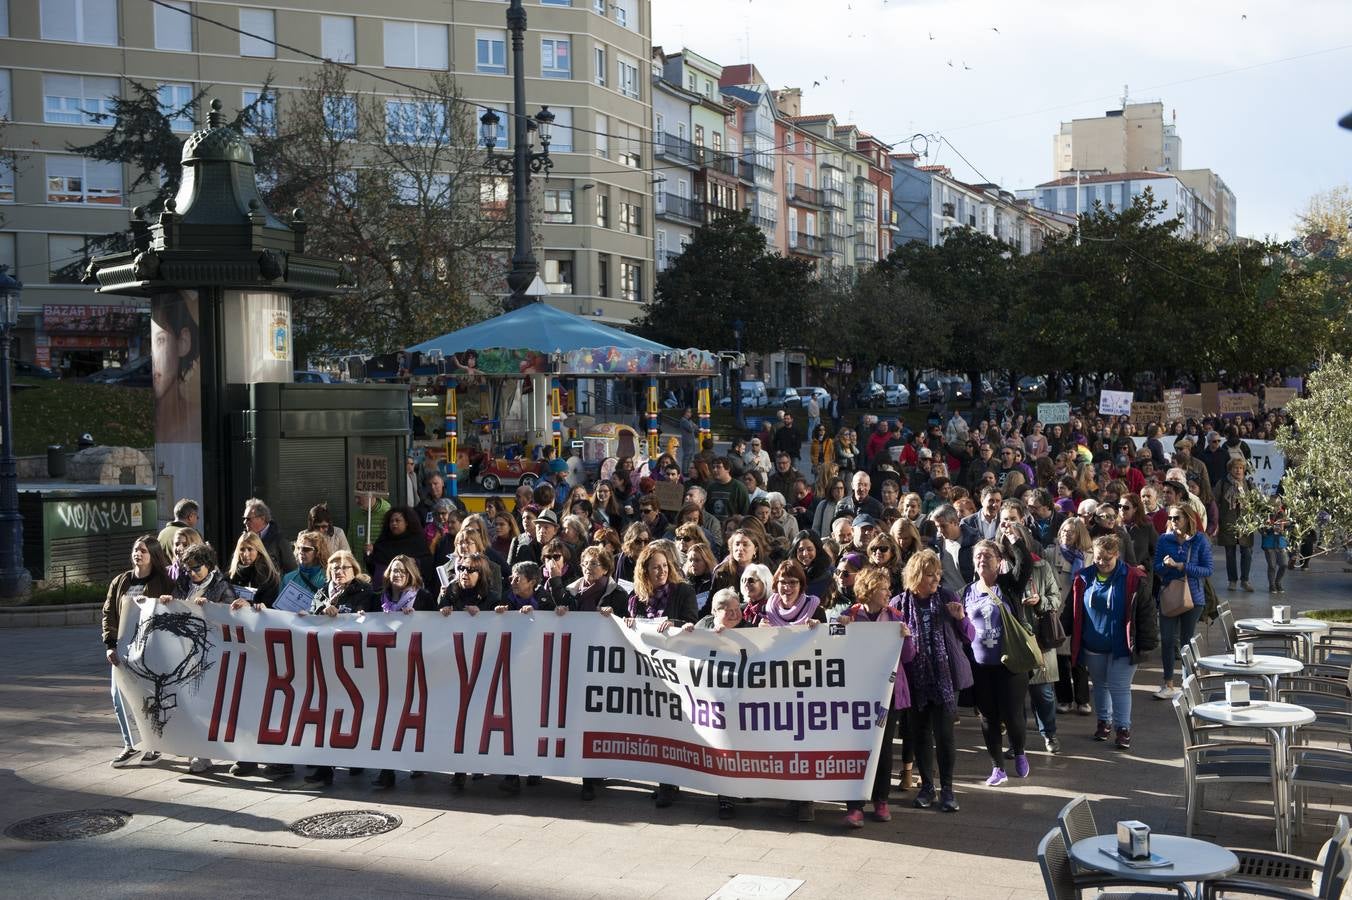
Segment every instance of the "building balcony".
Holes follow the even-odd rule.
[[[843,210],[847,208],[846,196],[844,191],[840,187],[834,186],[825,186],[823,191],[824,197],[824,204],[827,208]]]
[[[728,154],[701,147],[696,147],[696,162],[705,171],[711,170],[730,177],[737,177],[737,160]]]
[[[752,213],[750,219],[753,225],[773,231],[777,225],[777,219]]]
[[[854,204],[854,214],[856,222],[876,222],[876,205],[870,202],[860,201],[856,200]]]
[[[790,252],[805,256],[818,257],[826,255],[825,243],[820,236],[791,232],[789,234],[788,248]]]
[[[788,191],[788,202],[800,206],[807,206],[815,208],[825,208],[824,192],[819,189],[804,186],[800,184],[791,184]]]
[[[656,206],[656,215],[660,218],[679,220],[696,224],[702,224],[704,220],[703,204],[699,200],[669,194],[665,194]]]
[[[854,247],[854,254],[856,262],[872,262],[878,259],[877,245],[873,244],[859,243],[857,242]]]
[[[658,133],[655,138],[655,154],[671,161],[687,165],[695,165],[697,160],[696,147],[687,139],[667,133]]]
[[[723,217],[736,214],[742,210],[736,208],[719,206],[712,203],[706,202],[702,204],[703,216],[703,224],[709,224]]]
[[[829,254],[835,256],[845,256],[847,245],[847,240],[845,236],[831,234],[825,237],[826,249]]]

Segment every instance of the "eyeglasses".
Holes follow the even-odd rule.
[[[1178,515],[1170,515],[1166,517],[1167,521],[1182,521],[1182,517]]]
[[[357,570],[355,566],[351,565],[337,565],[332,567],[332,571],[347,571],[356,572]]]
[[[471,572],[477,574],[480,570],[476,567],[467,565],[457,565],[455,570],[459,573],[466,573]]]
[[[544,554],[544,558],[552,560],[559,560],[563,558],[562,554],[556,553],[550,554]]]
[[[877,547],[873,548],[870,548],[869,553],[871,555],[878,555],[890,553],[890,548],[886,547]]]
[[[683,536],[679,538],[679,542],[683,544],[694,543],[696,542],[696,538],[692,536]]]
[[[312,553],[316,551],[316,548],[312,546],[306,546],[298,545],[297,549],[303,553]]]
[[[634,538],[633,543],[641,545],[645,545],[650,543],[650,539],[645,537],[641,538]]]
[[[1118,509],[1125,511],[1132,510],[1134,507],[1129,503],[1124,502],[1119,504]]]
[[[779,584],[784,585],[797,585],[800,583],[798,579],[789,577],[781,577],[779,580]]]

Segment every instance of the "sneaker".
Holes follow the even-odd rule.
[[[954,792],[950,789],[946,789],[941,792],[940,807],[941,811],[947,813],[953,813],[959,811],[960,807],[955,797]]]
[[[1227,584],[1227,590],[1232,591],[1236,590],[1236,582],[1230,580]]]
[[[1248,581],[1242,581],[1241,586],[1242,590],[1246,592],[1253,592],[1254,590],[1252,584]]]
[[[1027,778],[1030,772],[1030,765],[1026,754],[1022,753],[1016,755],[1015,760],[1015,776],[1021,778]]]
[[[844,825],[849,828],[858,829],[863,827],[864,823],[864,815],[862,809],[851,809],[844,815]]]
[[[1061,745],[1058,738],[1054,735],[1046,738],[1044,740],[1046,751],[1050,754],[1057,754],[1061,752]]]
[[[190,759],[188,771],[194,774],[201,774],[209,771],[212,767],[212,762],[209,758],[194,757]]]
[[[258,767],[256,763],[240,761],[234,763],[228,771],[233,776],[246,776],[254,774]]]
[[[1155,700],[1171,700],[1180,695],[1181,690],[1172,686],[1171,684],[1165,683],[1152,695]]]
[[[1130,729],[1124,728],[1118,728],[1116,731],[1116,747],[1122,750],[1130,750],[1131,746],[1131,734]]]
[[[797,821],[808,823],[815,821],[815,805],[813,801],[802,801],[797,804],[797,813],[796,815]]]
[[[890,811],[889,804],[885,801],[880,801],[874,803],[873,818],[880,822],[890,822],[892,818]]]
[[[1096,728],[1092,738],[1097,741],[1106,741],[1111,735],[1110,723],[1105,720],[1098,720]]]
[[[139,762],[140,766],[148,766],[157,763],[161,758],[162,754],[158,751],[148,751],[143,753]]]
[[[1092,714],[1093,710],[1089,703],[1081,703],[1076,706],[1076,714],[1083,716],[1088,716]]]
[[[1014,760],[1016,755],[1012,748],[1005,751],[1004,758],[1008,760]]]
[[[932,785],[926,784],[922,785],[913,801],[914,808],[926,809],[931,807],[935,798]]]
[[[1282,585],[1278,584],[1276,587],[1276,592],[1280,594],[1284,594],[1285,590]]]
[[[668,785],[662,784],[658,788],[654,795],[655,808],[667,808],[673,805],[675,797],[675,791],[674,787]]]
[[[722,820],[729,820],[735,818],[736,812],[734,803],[727,800],[720,800],[718,803],[718,818]]]
[[[116,757],[110,763],[111,767],[119,769],[129,767],[134,763],[135,759],[141,752],[132,747],[127,747]]]
[[[990,776],[986,779],[985,784],[992,787],[1003,785],[1009,779],[1004,768],[994,767]]]
[[[1055,708],[1059,714],[1070,714],[1074,709],[1074,703],[1058,703]]]

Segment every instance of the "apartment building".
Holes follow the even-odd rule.
[[[1034,188],[1016,191],[1017,198],[1030,201],[1039,208],[1073,216],[1089,215],[1097,202],[1107,209],[1123,209],[1148,189],[1156,201],[1164,201],[1166,217],[1182,216],[1183,224],[1179,236],[1205,240],[1212,234],[1214,222],[1211,208],[1199,200],[1198,196],[1173,173],[1140,171],[1135,172],[1069,176],[1043,183]]]
[[[953,228],[968,228],[1002,241],[1021,254],[1038,252],[1049,235],[1070,233],[1074,223],[1073,216],[1043,208],[993,184],[970,185],[957,180],[947,166],[920,166],[916,155],[911,153],[890,154],[892,181],[891,219],[896,223],[891,235],[892,247],[916,241],[935,247],[944,241],[944,231]]]
[[[0,166],[0,261],[12,265],[26,286],[18,342],[19,358],[58,366],[138,355],[145,320],[138,305],[95,295],[60,272],[84,255],[87,237],[123,230],[138,198],[129,190],[137,172],[68,154],[66,146],[92,142],[106,127],[91,116],[109,109],[109,98],[128,95],[130,80],[157,85],[166,105],[178,105],[204,87],[230,111],[254,101],[269,74],[277,92],[278,116],[287,115],[287,96],[325,59],[351,64],[352,88],[398,100],[398,88],[369,76],[383,75],[414,84],[427,83],[434,72],[451,72],[463,97],[481,108],[508,109],[512,92],[511,56],[502,0],[395,0],[376,9],[350,0],[303,0],[286,7],[248,6],[225,2],[181,2],[159,5],[141,0],[0,0],[0,116],[5,117],[4,146],[23,155],[15,171]],[[653,88],[642,67],[651,56],[650,0],[526,0],[528,27],[525,46],[526,91],[531,110],[547,104],[554,113],[553,172],[534,181],[542,210],[536,250],[553,306],[623,325],[635,317],[652,292],[654,270],[651,133]],[[172,123],[185,136],[204,121],[205,110]],[[71,321],[103,322],[97,329],[69,330]],[[85,308],[130,307],[114,316]],[[507,144],[505,120],[499,150]]]

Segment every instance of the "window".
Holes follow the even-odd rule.
[[[417,143],[426,144],[435,143],[445,135],[446,121],[444,104],[433,101],[414,101],[386,100],[386,141],[392,143],[413,144]]]
[[[270,92],[266,95],[254,90],[243,90],[242,95],[243,107],[247,108],[255,103],[259,104],[254,109],[253,120],[250,125],[254,133],[264,135],[276,135],[276,114],[277,98],[275,93]]]
[[[622,57],[617,58],[619,90],[626,96],[637,99],[640,95],[639,78],[639,71],[636,61]]]
[[[667,256],[667,231],[659,229],[655,233],[655,260],[658,272],[666,269],[668,263]]]
[[[480,190],[480,199],[481,207],[486,216],[493,218],[506,218],[508,213],[510,196],[510,179],[503,176],[488,176],[481,179]]]
[[[88,237],[81,235],[58,234],[48,234],[49,255],[49,265],[48,283],[57,284],[68,283],[79,283],[80,273],[91,254]]]
[[[641,135],[638,126],[624,122],[615,122],[614,127],[614,133],[618,141],[618,161],[627,166],[636,168],[641,167]]]
[[[48,155],[46,159],[47,203],[120,205],[122,201],[122,168],[120,164],[90,160],[75,156]]]
[[[544,209],[543,222],[553,224],[574,224],[573,201],[573,191],[569,189],[545,189],[544,194]]]
[[[694,92],[696,88],[696,76],[694,72],[689,72],[687,75],[687,79],[686,86],[689,91]]]
[[[572,77],[570,39],[565,37],[551,36],[541,38],[541,76],[547,78],[554,78],[567,79]]]
[[[607,73],[606,50],[604,46],[596,46],[593,51],[594,81],[597,86],[605,86],[607,82]]]
[[[609,276],[610,270],[610,254],[598,254],[597,263],[597,280],[596,295],[602,297],[610,297],[610,280]]]
[[[622,201],[619,205],[619,230],[626,233],[638,235],[642,233],[641,227],[642,223],[642,203],[632,203]]]
[[[574,268],[572,259],[559,259],[545,258],[543,266],[543,277],[546,285],[552,293],[563,294],[572,294],[574,290]]]
[[[551,129],[551,151],[566,152],[574,152],[573,112],[571,108],[552,108],[551,112],[555,113],[555,120]]]
[[[603,158],[609,158],[609,152],[608,119],[604,114],[597,114],[595,118],[595,145],[596,153]]]
[[[595,13],[604,17],[607,15],[607,4],[608,0],[593,0],[592,8]]]
[[[641,301],[641,262],[624,260],[621,263],[621,298],[635,303]]]
[[[322,101],[325,125],[335,139],[344,140],[356,139],[357,131],[357,102],[355,97],[346,95],[325,95]]]
[[[0,202],[15,202],[15,173],[12,161],[0,157]],[[0,262],[5,261],[0,258]]]
[[[704,127],[701,125],[693,125],[693,143],[698,148],[704,147],[705,139]]]
[[[494,110],[499,119],[496,131],[496,138],[495,147],[504,148],[509,145],[508,132],[508,114],[503,110]],[[477,105],[475,116],[475,133],[477,137],[477,147],[488,147],[482,136],[482,126],[480,119],[490,108]]]
[[[476,72],[490,74],[506,74],[507,70],[506,61],[506,40],[505,31],[480,30],[476,32]]]
[[[568,7],[572,6],[572,0],[540,0],[541,5],[550,5]]]
[[[8,0],[0,0],[0,37],[9,37]]]
[[[595,205],[596,209],[595,222],[598,227],[609,227],[609,197],[598,188]]]
[[[622,26],[634,30],[638,30],[637,0],[614,0],[612,6],[615,12],[615,21]]]
[[[275,39],[275,12],[270,9],[242,8],[239,11],[239,27],[244,34],[240,35],[240,56],[275,58],[276,54]]]
[[[11,72],[7,69],[0,69],[0,118],[11,119],[12,114]]]
[[[190,105],[193,99],[193,88],[189,83],[163,83],[158,86],[157,99],[162,112],[168,116],[172,131],[191,132],[194,128],[193,110]]]
[[[442,24],[386,21],[384,25],[384,62],[387,67],[445,70],[449,68],[448,33],[447,26]]]
[[[324,58],[330,61],[356,63],[355,44],[355,21],[353,17],[343,16],[321,16],[321,51]]]
[[[703,87],[702,92],[706,98],[712,99],[712,82],[706,78],[703,82]]]
[[[390,186],[396,203],[409,206],[428,205],[435,205],[449,202],[451,179],[450,174],[398,171],[391,175]]]
[[[18,270],[16,255],[16,250],[15,235],[12,233],[0,233],[0,263],[9,267],[11,274]]]
[[[155,4],[154,9],[154,40],[156,49],[176,51],[189,51],[193,50],[191,26],[192,21],[189,15],[189,4],[185,2],[170,2],[166,0],[166,5]]]
[[[104,45],[118,45],[117,0],[41,0],[40,6],[41,26],[42,39]]]
[[[100,124],[100,117],[113,114],[113,101],[119,94],[117,78],[88,77],[65,75],[43,75],[44,122],[58,124],[89,125]]]

